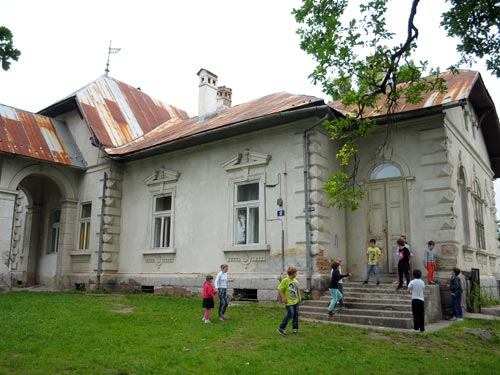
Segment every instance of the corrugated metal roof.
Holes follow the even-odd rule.
[[[175,107],[152,98],[138,89],[107,76],[102,77],[76,92],[77,103],[85,119],[102,145],[106,147],[117,147],[128,143],[142,136],[161,124],[182,120],[190,118],[186,112]]]
[[[60,121],[44,116],[6,106],[0,104],[0,152],[23,156],[76,167],[81,168],[85,168],[87,164],[83,157],[66,125]]]
[[[136,140],[121,147],[108,148],[104,151],[111,155],[123,155],[180,139],[197,134],[224,127],[232,124],[262,117],[280,112],[287,111],[307,106],[323,104],[323,100],[314,96],[296,95],[283,92],[262,97],[258,99],[230,108],[216,112],[213,116],[200,121],[198,117],[185,120],[179,118],[168,121]]]
[[[473,87],[478,78],[479,73],[474,71],[461,70],[460,73],[455,75],[450,72],[442,73],[440,76],[445,79],[445,85],[447,89],[446,93],[440,93],[436,90],[428,93],[422,93],[423,100],[416,104],[409,104],[403,99],[399,100],[395,108],[395,113],[407,112],[436,106],[457,101],[468,98]],[[368,109],[363,116],[370,117],[385,116],[387,113],[387,109],[385,106],[385,98],[378,100],[377,107]],[[344,114],[350,114],[353,109],[344,107],[340,101],[329,104],[331,108],[335,109]]]

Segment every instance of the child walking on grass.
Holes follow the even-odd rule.
[[[205,323],[211,323],[209,319],[210,318],[211,310],[214,306],[214,297],[216,293],[217,293],[212,284],[213,280],[213,276],[207,274],[206,279],[203,288],[203,300],[202,307],[205,308],[205,313],[202,319]]]
[[[287,335],[286,328],[289,321],[292,320],[293,333],[297,335],[298,331],[299,304],[301,301],[301,293],[299,287],[299,283],[296,277],[297,273],[297,269],[293,267],[289,267],[287,271],[287,276],[280,283],[278,287],[278,292],[281,300],[285,305],[287,314],[278,328],[278,333],[284,336]]]

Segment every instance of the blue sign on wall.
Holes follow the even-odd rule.
[[[285,216],[285,210],[279,210],[278,209],[277,214],[278,217]]]

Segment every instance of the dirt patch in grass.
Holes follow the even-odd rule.
[[[131,313],[135,311],[135,307],[124,307],[124,308],[117,310],[112,310],[112,312],[119,313]]]

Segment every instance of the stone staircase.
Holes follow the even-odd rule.
[[[314,300],[306,300],[300,307],[300,318],[364,325],[369,326],[409,329],[413,329],[413,321],[411,309],[411,295],[407,293],[406,287],[396,291],[396,285],[389,283],[381,283],[378,287],[373,283],[365,285],[360,282],[344,282],[344,295],[345,309],[335,309],[335,313],[332,317],[327,314],[327,308],[331,298],[330,294],[327,290],[321,295],[320,299]]]

